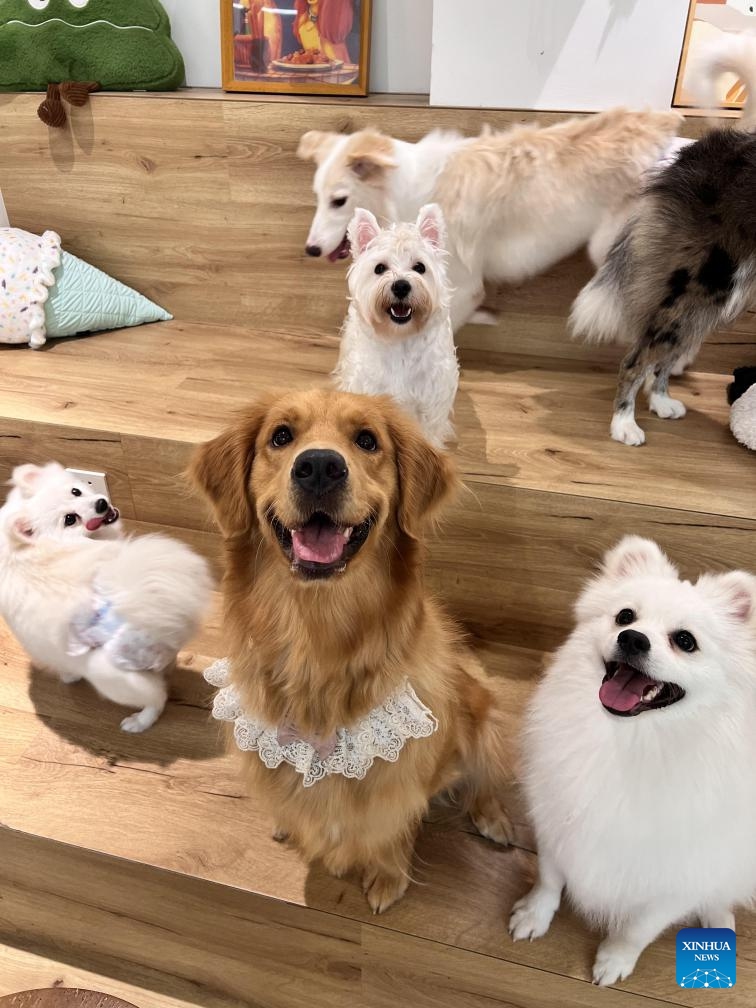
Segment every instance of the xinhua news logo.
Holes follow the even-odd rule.
[[[676,943],[676,974],[677,984],[681,987],[691,989],[728,989],[734,987],[736,980],[736,936],[734,930],[722,928],[688,928],[678,931]]]

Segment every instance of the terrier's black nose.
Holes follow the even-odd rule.
[[[644,634],[632,629],[626,629],[619,633],[617,640],[622,653],[628,657],[635,657],[649,653],[651,645],[648,637]]]
[[[110,506],[108,501],[104,498],[101,498],[96,501],[95,506],[95,510],[97,514],[104,514],[109,510]]]
[[[394,282],[391,287],[391,292],[399,299],[405,299],[412,290],[411,284],[407,280],[401,279]]]
[[[322,253],[321,247],[317,245],[307,245],[305,250],[307,255],[313,257],[320,257]]]
[[[345,481],[348,475],[348,468],[345,460],[342,455],[335,451],[323,449],[313,449],[301,453],[296,459],[292,467],[291,476],[293,482],[306,492],[316,496],[322,496],[328,493]]]

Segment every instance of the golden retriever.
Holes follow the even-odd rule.
[[[362,780],[333,773],[305,788],[300,772],[286,762],[271,770],[254,751],[243,753],[251,786],[268,804],[275,819],[277,838],[289,837],[308,860],[321,859],[328,871],[339,876],[353,869],[361,869],[365,894],[374,913],[382,912],[403,896],[408,886],[415,837],[432,795],[465,781],[471,817],[482,834],[506,845],[512,833],[501,795],[509,774],[509,728],[500,684],[487,676],[453,624],[428,595],[423,584],[422,531],[456,489],[458,481],[450,459],[427,443],[413,421],[388,399],[320,390],[268,396],[250,407],[223,433],[199,449],[191,467],[192,479],[212,503],[225,540],[224,612],[232,682],[245,711],[276,730],[294,725],[300,739],[329,739],[382,704],[407,681],[438,722],[430,737],[408,739],[393,762],[377,758]]]

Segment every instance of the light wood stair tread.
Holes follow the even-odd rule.
[[[755,517],[756,471],[748,452],[737,444],[729,431],[725,376],[694,372],[679,381],[679,394],[690,410],[682,421],[662,421],[639,409],[639,420],[648,432],[648,444],[635,450],[609,440],[608,427],[616,382],[612,369],[585,362],[469,350],[462,353],[462,376],[456,411],[460,468],[470,481],[746,518]],[[215,434],[234,411],[268,388],[302,388],[326,383],[337,358],[337,339],[252,331],[240,328],[170,322],[60,343],[39,354],[17,349],[3,351],[0,396],[4,418],[159,440],[166,444],[191,445]]]
[[[100,700],[86,685],[68,686],[29,670],[27,659],[4,630],[0,706],[0,768],[3,780],[3,827],[18,837],[51,841],[161,870],[367,924],[372,922],[397,935],[439,944],[585,981],[597,939],[568,910],[561,913],[549,937],[541,942],[511,944],[505,933],[506,913],[532,880],[535,862],[531,837],[515,795],[512,799],[518,845],[504,850],[479,837],[468,822],[441,808],[421,834],[414,869],[417,881],[403,902],[375,922],[354,879],[337,880],[303,864],[296,852],[271,840],[271,823],[254,800],[243,795],[235,759],[224,752],[220,731],[207,712],[211,692],[198,673],[211,661],[200,650],[186,654],[174,688],[174,698],[158,725],[140,737],[118,732],[121,709]],[[490,647],[481,654],[490,669],[507,680],[515,723],[543,662],[538,653],[512,647]],[[648,951],[626,990],[668,1001],[674,969],[673,939],[669,936]],[[756,983],[756,917],[739,915],[739,983],[731,1003],[746,1006],[749,982]],[[673,1004],[696,1004],[686,993]]]

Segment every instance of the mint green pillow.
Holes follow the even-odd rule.
[[[39,236],[16,228],[0,227],[0,343],[28,344],[34,348],[42,347],[48,337],[61,337],[133,326],[150,322],[171,320],[170,314],[140,294],[76,257],[62,250],[59,236],[50,230]]]
[[[53,272],[55,281],[45,304],[46,334],[48,338],[65,337],[81,333],[116,329],[157,321],[171,320],[172,316],[147,298],[92,266],[65,251],[61,251],[61,263]]]

